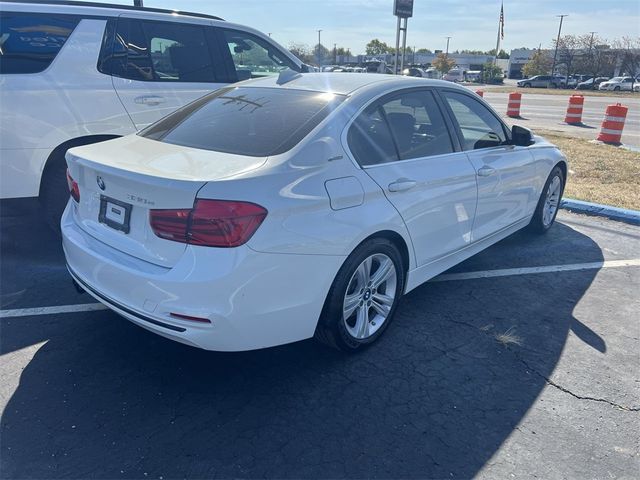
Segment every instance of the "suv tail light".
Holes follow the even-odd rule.
[[[267,210],[260,206],[252,203],[235,201],[196,199],[193,209],[150,210],[150,225],[156,236],[173,241],[195,245],[217,247],[237,247],[247,242],[262,223],[267,214]]]
[[[72,178],[70,174],[68,169],[67,168],[66,175],[69,191],[70,191],[70,195],[75,201],[79,203],[80,199],[80,195],[78,183]]]

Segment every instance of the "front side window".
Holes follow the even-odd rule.
[[[261,76],[277,74],[286,69],[290,68],[297,71],[299,67],[274,46],[263,39],[259,37],[243,31],[223,29],[223,36],[231,55],[237,74],[238,80],[244,80]]]
[[[201,149],[234,154],[260,157],[281,154],[292,148],[306,136],[344,100],[344,96],[311,91],[303,91],[269,88],[234,87],[219,90],[193,102],[140,132],[140,136],[167,143]]]
[[[0,15],[0,74],[25,74],[42,72],[49,66],[79,22],[79,18],[70,16],[58,15],[16,14],[7,12]]]
[[[461,93],[445,90],[442,93],[448,104],[451,109],[453,115],[458,124],[462,138],[463,150],[470,150],[493,147],[506,144],[507,139],[503,125],[495,116],[492,112],[478,101],[467,95]]]
[[[365,166],[444,154],[454,152],[446,124],[432,93],[428,91],[416,91],[405,93],[385,99],[369,107],[356,118],[349,130],[348,143],[351,151],[359,164]]]
[[[183,82],[215,82],[214,70],[208,44],[205,38],[204,26],[167,22],[143,21],[131,19],[118,19],[113,45],[102,47],[112,49],[111,54],[107,54],[98,69],[108,74],[133,80],[146,81]]]

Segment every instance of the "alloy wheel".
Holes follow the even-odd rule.
[[[347,331],[353,338],[360,340],[367,339],[377,332],[387,319],[394,303],[398,278],[394,263],[386,254],[376,253],[366,258],[358,267],[353,274],[348,284],[343,301],[343,316],[342,320]]]

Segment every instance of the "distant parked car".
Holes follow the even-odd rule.
[[[598,89],[599,85],[603,82],[607,81],[610,78],[606,77],[598,77],[594,78],[590,78],[586,80],[579,83],[576,87],[576,89],[581,90],[591,90]]]
[[[518,81],[517,84],[518,87],[531,88],[557,88],[562,84],[564,79],[560,76],[544,75],[539,75]]]
[[[443,80],[449,81],[452,82],[460,82],[464,80],[464,76],[463,71],[457,68],[453,68],[455,69],[451,69],[448,73],[443,76]]]
[[[402,73],[406,76],[421,77],[426,77],[425,71],[423,69],[415,67],[410,67],[405,69],[404,69]]]
[[[633,87],[634,79],[629,76],[627,77],[615,77],[605,82],[602,82],[599,86],[599,90],[616,91],[632,91]]]

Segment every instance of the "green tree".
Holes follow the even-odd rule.
[[[420,48],[416,50],[417,55],[418,54],[432,54],[432,52],[430,49],[424,48]]]
[[[547,53],[540,50],[537,50],[533,55],[530,60],[526,63],[522,69],[523,75],[528,78],[537,75],[544,75],[549,73],[551,69],[552,65],[552,60]]]
[[[374,39],[367,43],[365,51],[367,55],[382,55],[394,52],[394,48],[381,41],[378,39]]]
[[[434,60],[431,65],[443,74],[447,73],[454,67],[456,63],[455,59],[440,52]]]
[[[503,72],[501,68],[492,62],[488,62],[483,65],[482,72],[482,81],[488,84],[503,83]]]

